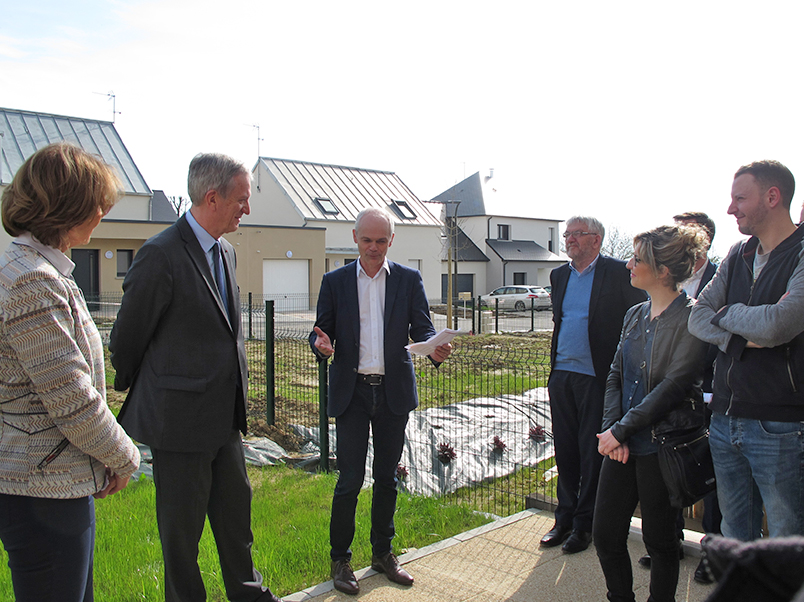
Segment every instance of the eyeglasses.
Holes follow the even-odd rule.
[[[593,232],[588,232],[579,230],[575,230],[577,231],[565,232],[562,235],[565,240],[571,237],[575,238],[579,238],[583,236],[590,235],[596,235],[599,233]]]

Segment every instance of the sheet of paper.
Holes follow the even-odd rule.
[[[429,355],[435,351],[436,347],[449,343],[453,340],[455,336],[469,334],[465,331],[463,331],[445,328],[426,341],[410,344],[405,347],[411,352],[415,354],[425,356]]]

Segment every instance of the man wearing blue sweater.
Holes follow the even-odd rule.
[[[644,291],[630,286],[630,274],[623,261],[600,255],[601,244],[605,233],[603,225],[596,218],[577,216],[568,220],[564,235],[567,256],[573,261],[552,271],[551,276],[554,328],[551,353],[551,376],[548,382],[556,463],[558,470],[558,506],[555,513],[556,524],[540,541],[542,547],[562,545],[564,553],[576,553],[587,549],[591,540],[592,522],[598,479],[602,457],[597,451],[597,434],[601,429],[605,382],[619,341],[624,315],[631,306],[647,299]]]

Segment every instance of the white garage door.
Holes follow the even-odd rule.
[[[305,310],[309,309],[309,271],[308,260],[285,259],[281,260],[271,260],[265,259],[263,263],[263,293],[267,298],[275,300],[275,310],[280,311]]]

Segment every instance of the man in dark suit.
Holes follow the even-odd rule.
[[[165,595],[168,602],[206,601],[206,593],[197,563],[198,545],[207,515],[216,541],[225,585],[229,600],[266,602],[279,600],[264,586],[250,556],[253,539],[250,524],[251,487],[246,472],[241,434],[246,432],[247,365],[240,316],[239,290],[235,279],[235,250],[221,235],[236,230],[243,215],[250,213],[251,175],[242,164],[221,154],[196,155],[189,167],[188,186],[192,207],[172,226],[144,243],[123,281],[124,296],[110,339],[111,360],[116,370],[115,390],[130,389],[118,419],[129,435],[153,449],[157,518],[165,566]]]
[[[602,457],[597,451],[597,434],[601,427],[606,378],[619,341],[624,315],[631,306],[646,299],[646,293],[630,286],[630,274],[623,261],[600,255],[600,250],[605,230],[597,219],[589,217],[573,217],[568,220],[564,235],[567,254],[572,262],[551,271],[554,328],[551,352],[551,373],[548,385],[558,479],[558,506],[555,512],[556,525],[540,540],[543,547],[562,545],[564,553],[575,553],[587,549],[591,540],[592,520],[598,480]]]
[[[408,414],[419,405],[413,363],[405,347],[410,341],[423,341],[435,334],[421,277],[418,271],[387,260],[386,254],[394,239],[393,220],[383,209],[369,208],[358,213],[353,234],[360,260],[324,275],[319,294],[316,325],[310,336],[311,348],[321,362],[334,355],[329,376],[328,415],[336,418],[338,479],[333,498],[330,527],[331,572],[335,588],[347,594],[358,594],[359,587],[350,563],[357,499],[364,480],[370,425],[374,450],[371,542],[372,548],[372,568],[387,575],[391,581],[404,585],[413,585],[413,579],[399,564],[390,544],[395,533],[393,520],[397,494],[396,468],[401,457]],[[429,356],[437,366],[451,353],[451,345],[442,345]]]

